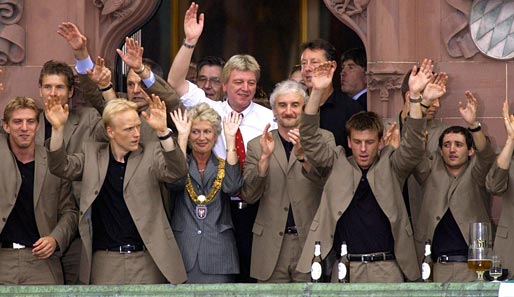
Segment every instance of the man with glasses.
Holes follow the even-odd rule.
[[[224,93],[222,89],[221,77],[223,68],[225,64],[225,60],[223,58],[215,56],[206,56],[199,61],[197,65],[197,78],[196,82],[197,86],[203,90],[208,98],[215,101],[223,101],[224,97]]]

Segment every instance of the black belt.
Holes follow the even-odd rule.
[[[2,242],[1,244],[1,248],[18,249],[22,249],[27,248],[25,247],[27,246],[12,242]]]
[[[145,251],[146,249],[145,245],[135,245],[128,244],[120,246],[111,248],[104,249],[107,251],[118,252],[122,254],[126,254],[125,253],[129,254],[134,252]],[[103,249],[98,249],[101,250]]]
[[[240,200],[231,200],[232,205],[237,209],[243,209],[247,208],[248,205],[247,202]]]
[[[437,262],[440,263],[459,262],[467,262],[467,256],[459,255],[450,256],[444,255],[440,255],[442,256],[437,257]]]
[[[297,231],[297,227],[295,226],[288,226],[290,227],[286,227],[285,230],[285,234],[295,234],[299,233]]]
[[[391,252],[383,252],[379,253],[361,254],[349,254],[348,257],[349,261],[364,262],[370,262],[381,261],[394,260],[395,258],[394,254]]]

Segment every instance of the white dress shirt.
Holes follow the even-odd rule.
[[[243,116],[243,119],[239,128],[240,128],[246,152],[247,148],[247,143],[254,138],[262,135],[265,126],[269,123],[271,124],[270,131],[277,128],[272,111],[265,107],[257,104],[252,101],[248,107],[242,112]],[[214,101],[205,96],[204,91],[196,86],[196,85],[188,81],[189,88],[187,93],[183,95],[180,99],[183,105],[187,108],[189,108],[200,103],[207,103],[212,108],[218,112],[222,119],[231,113],[233,110],[228,103],[228,100],[222,101]],[[215,153],[218,157],[226,159],[226,150],[224,133],[222,131],[213,149]]]

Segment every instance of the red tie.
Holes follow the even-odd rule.
[[[243,139],[240,129],[238,128],[236,135],[235,142],[237,155],[241,166],[241,170],[243,171],[246,156],[245,149]]]

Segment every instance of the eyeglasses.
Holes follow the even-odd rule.
[[[220,85],[221,83],[220,78],[218,77],[211,77],[209,78],[204,76],[200,76],[197,80],[197,84],[201,84],[204,85],[208,83],[206,82],[210,82],[213,85]]]

